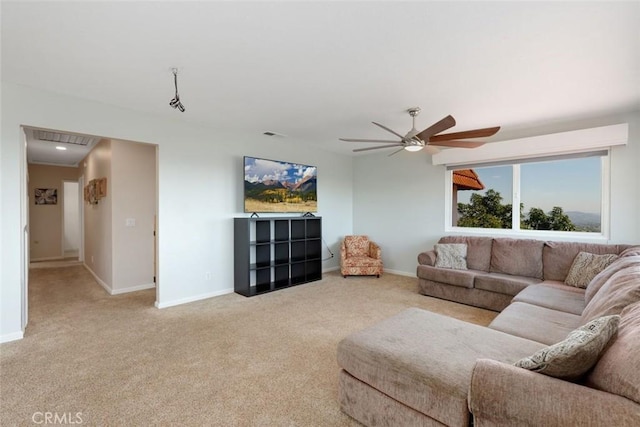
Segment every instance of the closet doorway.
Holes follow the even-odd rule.
[[[82,199],[80,191],[81,187],[78,181],[63,181],[63,218],[62,249],[64,260],[70,260],[83,261],[79,258],[83,252],[82,249]]]

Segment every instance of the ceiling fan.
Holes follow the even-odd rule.
[[[399,137],[401,141],[390,140],[338,138],[343,141],[354,142],[381,143],[386,145],[356,149],[352,150],[356,152],[395,147],[402,147],[389,155],[391,156],[403,150],[414,152],[419,151],[428,146],[435,146],[469,148],[475,148],[484,144],[484,142],[478,141],[464,141],[463,139],[486,137],[492,136],[498,132],[501,127],[495,127],[443,134],[440,133],[456,125],[455,119],[450,115],[437,122],[431,126],[420,132],[415,127],[415,117],[422,111],[418,106],[407,110],[412,119],[413,123],[412,129],[404,136],[376,122],[371,122],[375,125]]]

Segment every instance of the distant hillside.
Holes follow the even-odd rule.
[[[568,211],[564,213],[569,217],[573,224],[577,227],[578,231],[582,231],[597,232],[601,231],[600,227],[601,225],[601,218],[600,214],[582,212],[578,211]]]

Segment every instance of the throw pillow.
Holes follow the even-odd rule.
[[[584,252],[580,252],[576,255],[565,280],[565,284],[576,287],[582,288],[586,288],[587,286],[596,275],[602,271],[618,258],[618,256],[614,254],[606,254],[600,255]]]
[[[577,379],[593,367],[610,340],[616,334],[620,318],[619,314],[597,318],[571,332],[565,340],[537,351],[531,356],[519,360],[515,365],[522,368],[554,377],[571,380]]]
[[[467,265],[466,257],[467,255],[467,244],[437,244],[433,247],[436,253],[436,258],[435,267],[467,270]]]

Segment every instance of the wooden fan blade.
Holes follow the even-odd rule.
[[[392,156],[404,150],[404,148],[401,148],[388,155],[388,157]]]
[[[384,146],[380,146],[365,148],[358,149],[354,149],[353,152],[357,152],[373,150],[377,149],[388,148],[399,146],[404,146],[404,144],[400,143],[396,143],[398,144],[392,144]]]
[[[339,140],[349,142],[360,142],[381,143],[397,143],[400,141],[390,140],[380,140],[364,139],[344,138],[339,138]]]
[[[420,139],[424,141],[429,141],[429,138],[436,134],[455,126],[456,122],[454,118],[450,115],[437,122],[416,135]]]
[[[429,142],[444,141],[459,139],[487,137],[491,136],[497,133],[500,129],[500,127],[490,127],[492,128],[487,128],[464,131],[432,136],[429,138]]]
[[[397,136],[403,141],[407,141],[408,140],[404,137],[406,136],[401,135],[398,133],[388,128],[387,127],[376,122],[371,122],[375,125],[378,126],[383,129]]]
[[[475,148],[484,145],[485,143],[481,141],[474,141],[452,140],[447,141],[441,141],[435,142],[431,141],[427,144],[430,146],[458,147],[463,148]]]

